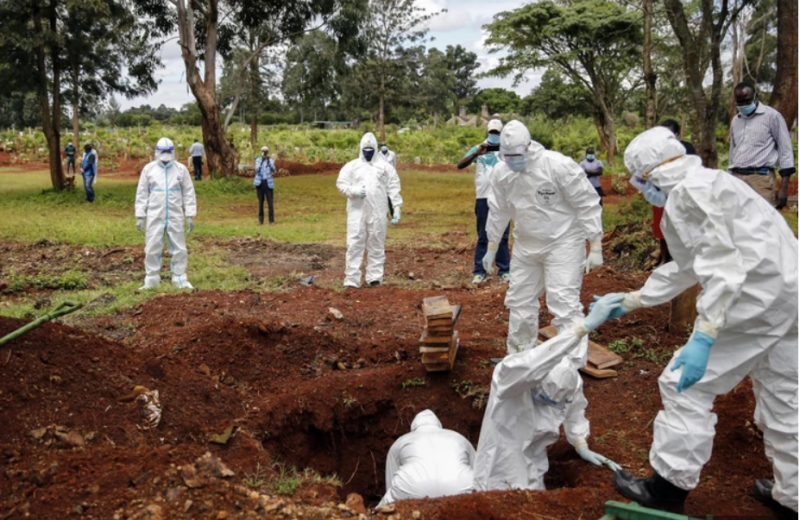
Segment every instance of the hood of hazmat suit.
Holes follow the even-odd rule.
[[[169,163],[173,161],[175,157],[174,152],[174,144],[170,139],[166,138],[160,138],[155,148],[155,159],[165,164]]]
[[[797,510],[797,436],[798,242],[782,215],[747,184],[724,171],[704,168],[697,156],[685,156],[670,132],[655,128],[638,135],[625,151],[625,162],[632,174],[649,172],[647,180],[668,194],[661,225],[673,260],[655,270],[640,291],[631,294],[647,307],[666,303],[699,282],[702,288],[696,304],[698,314],[694,329],[716,338],[703,377],[690,388],[678,394],[677,386],[682,370],[669,370],[684,350],[679,349],[659,379],[663,408],[654,421],[654,438],[649,460],[656,473],[681,489],[690,490],[697,486],[703,465],[710,459],[716,418],[711,409],[715,397],[729,392],[747,375],[751,376],[757,403],[755,419],[764,435],[765,446],[773,462],[776,481],[772,497],[788,507]]]
[[[664,127],[654,127],[640,134],[633,139],[625,151],[624,158],[625,164],[631,175],[630,183],[640,192],[644,193],[647,180],[653,181],[650,177],[653,171],[661,166],[677,160],[686,155],[684,146],[675,136],[672,131]],[[655,183],[654,184],[668,195],[676,183],[665,182],[663,186]]]
[[[514,220],[515,249],[524,254],[546,253],[562,243],[586,240],[593,241],[602,239],[602,209],[599,204],[599,197],[581,168],[575,161],[559,153],[546,150],[540,143],[531,140],[530,132],[521,122],[514,120],[504,126],[500,136],[500,162],[494,168],[491,175],[492,193],[489,198],[490,212],[486,228],[490,242],[499,243],[503,233],[510,220]],[[525,154],[525,170],[517,172],[511,169],[505,161],[509,154]]]
[[[483,491],[513,489],[545,489],[544,476],[548,469],[547,447],[558,440],[560,428],[563,423],[568,441],[575,447],[584,446],[589,434],[589,423],[585,416],[586,402],[582,390],[582,381],[570,359],[570,354],[579,349],[584,338],[573,328],[568,329],[535,348],[506,356],[494,370],[490,392],[480,434],[475,465],[475,489]],[[533,397],[548,395],[548,400]]]
[[[197,213],[197,203],[191,176],[186,166],[174,160],[174,147],[169,139],[161,138],[156,147],[156,159],[145,166],[141,173],[137,189],[135,203],[135,217],[146,218],[145,245],[145,266],[146,272],[145,287],[156,287],[160,279],[159,274],[166,237],[168,249],[172,255],[171,265],[174,284],[180,287],[191,287],[186,278],[186,273],[188,258],[184,233],[184,217],[195,217]]]
[[[412,423],[411,432],[400,437],[392,446],[387,456],[386,467],[386,479],[387,491],[379,505],[383,505],[398,500],[446,496],[467,493],[473,490],[473,469],[475,454],[472,444],[460,434],[451,430],[443,429],[439,420],[431,410],[424,410],[417,415]]]

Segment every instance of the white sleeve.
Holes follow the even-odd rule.
[[[394,208],[402,206],[403,202],[402,198],[400,194],[401,188],[399,176],[395,168],[388,163],[386,163],[388,174],[388,179],[387,192]]]
[[[491,182],[492,189],[488,198],[489,212],[486,225],[486,231],[489,242],[496,243],[500,243],[504,233],[511,219],[510,209],[504,187],[501,187],[492,177]]]
[[[706,190],[682,190],[675,203],[670,205],[670,209],[674,209],[680,218],[674,220],[683,224],[673,226],[682,244],[692,260],[692,271],[703,288],[697,300],[698,324],[704,322],[714,330],[719,330],[725,323],[727,311],[733,307],[741,295],[746,276],[741,255],[734,243],[727,223],[730,219],[725,214],[725,205],[718,198],[709,185]]]
[[[508,355],[496,367],[493,376],[493,383],[497,388],[497,399],[508,399],[521,394],[540,384],[557,364],[572,350],[579,346],[581,339],[573,329],[570,328],[536,347],[519,353]]]
[[[149,166],[145,166],[141,173],[137,188],[135,202],[135,216],[138,218],[146,218],[148,209],[149,187],[149,182],[147,172]]]
[[[193,185],[192,178],[187,169],[181,165],[183,170],[182,187],[183,202],[185,214],[186,217],[195,217],[197,214],[197,206],[195,190]]]
[[[585,444],[590,434],[590,424],[585,414],[588,403],[582,390],[583,386],[581,382],[580,387],[576,393],[572,402],[567,405],[565,421],[563,422],[566,439],[573,447],[578,448],[581,444]]]
[[[640,291],[640,301],[644,307],[650,307],[662,304],[671,301],[686,290],[690,288],[699,281],[680,270],[676,262],[672,261],[658,267],[652,273]]]
[[[588,241],[595,241],[603,239],[602,212],[599,196],[581,167],[570,159],[560,165],[562,171],[556,173],[555,177],[559,182],[568,203],[573,209]]]
[[[385,484],[387,492],[390,489],[394,476],[400,468],[400,462],[399,458],[400,454],[400,449],[403,437],[401,437],[395,441],[388,452],[386,460],[385,477]]]
[[[351,173],[353,168],[351,163],[347,163],[340,171],[339,175],[336,182],[336,186],[339,191],[343,195],[347,197],[353,197],[353,188],[352,184]]]

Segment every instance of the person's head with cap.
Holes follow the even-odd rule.
[[[267,157],[269,154],[269,148],[266,146],[262,146],[261,151],[262,156]]]
[[[595,150],[591,147],[590,147],[586,149],[586,157],[587,161],[591,162],[595,160],[596,156],[595,155]]]
[[[382,141],[380,144],[380,149],[383,154],[387,154],[389,150],[387,145],[385,141]]]
[[[498,146],[500,142],[500,134],[503,128],[503,123],[498,119],[493,119],[488,122],[487,128],[487,144]]]

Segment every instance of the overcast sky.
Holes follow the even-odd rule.
[[[484,45],[485,37],[482,33],[481,27],[492,20],[494,13],[518,8],[528,2],[520,0],[502,0],[488,3],[484,0],[415,0],[419,6],[432,11],[438,11],[445,7],[449,11],[434,17],[429,24],[429,35],[435,39],[427,45],[443,49],[448,45],[460,45],[477,54],[481,66],[477,72],[488,70],[497,64],[497,56],[489,54]],[[184,66],[176,39],[172,40],[162,47],[162,60],[165,66],[156,75],[159,82],[158,91],[152,95],[130,99],[118,99],[123,109],[144,104],[148,104],[154,107],[161,105],[178,108],[185,103],[194,101],[185,80]],[[513,88],[511,78],[485,78],[478,81],[479,88],[497,87]],[[529,81],[523,83],[514,89],[522,96],[527,95],[540,80],[541,74],[536,73],[529,75]]]

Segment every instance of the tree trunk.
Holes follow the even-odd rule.
[[[259,85],[260,87],[259,64],[260,59],[256,56],[250,64],[251,80],[251,94],[250,109],[252,110],[250,140],[252,149],[255,149],[258,136],[258,125],[257,121],[260,103],[259,102],[260,98]]]
[[[644,22],[643,63],[643,70],[645,86],[645,125],[647,129],[656,126],[656,86],[657,76],[653,69],[651,57],[652,49],[652,30],[653,0],[643,0]]]
[[[381,79],[381,83],[379,101],[378,127],[380,136],[380,142],[385,142],[385,118],[384,114],[385,106],[385,76],[382,72]]]
[[[79,147],[79,109],[80,105],[79,88],[79,67],[77,63],[73,67],[72,75],[74,99],[73,100],[73,112],[72,116],[73,130],[73,144],[77,150]]]
[[[204,23],[206,30],[204,73],[205,77],[201,78],[197,63],[196,41],[194,35],[195,22],[194,13],[194,0],[176,0],[179,36],[182,58],[185,65],[187,82],[199,106],[202,116],[202,126],[205,149],[210,175],[215,174],[230,177],[237,173],[239,157],[238,153],[226,137],[219,107],[216,100],[216,61],[218,37],[218,0],[209,0],[205,5]]]
[[[798,109],[798,5],[797,0],[778,0],[777,61],[776,79],[773,86],[773,90],[770,99],[770,106],[782,114],[787,123],[787,127],[791,130],[796,120]]]
[[[54,42],[55,38],[47,38],[45,34],[42,15],[37,1],[33,19],[34,31],[39,37],[39,43],[36,50],[37,54],[37,67],[38,83],[37,92],[42,115],[43,131],[48,145],[49,165],[52,186],[56,190],[62,190],[65,186],[65,178],[61,159],[60,146],[60,65],[59,60],[52,58],[59,55],[58,45]],[[57,15],[55,3],[51,0],[47,8],[47,14],[50,34],[55,34],[57,30]],[[52,107],[48,93],[49,80],[48,75],[47,60],[48,40],[52,40],[49,46],[52,70]]]

